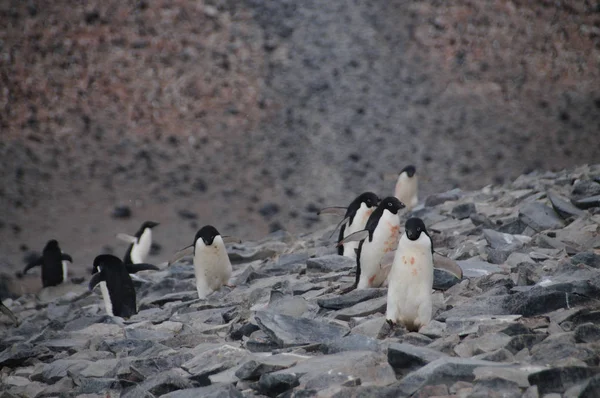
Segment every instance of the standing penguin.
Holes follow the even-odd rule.
[[[396,183],[394,196],[407,206],[407,210],[414,208],[418,203],[418,178],[416,172],[416,168],[412,165],[408,165],[401,170]]]
[[[193,262],[195,271],[197,291],[200,299],[204,299],[211,293],[220,289],[223,285],[232,287],[227,283],[232,273],[232,267],[224,244],[229,241],[239,241],[232,238],[220,235],[216,228],[210,225],[203,227],[196,233],[193,244],[181,250],[179,253],[170,263],[172,263],[192,251],[193,253]]]
[[[41,266],[42,270],[42,279],[43,287],[55,286],[67,280],[68,267],[67,262],[72,262],[71,256],[65,253],[62,253],[57,241],[55,239],[48,241],[43,250],[42,256],[29,263],[22,272],[23,276],[28,270],[36,266]]]
[[[431,239],[422,220],[418,218],[409,218],[405,224],[405,233],[400,239],[392,267],[389,275],[386,318],[391,324],[401,323],[410,331],[418,331],[420,327],[428,324],[432,316],[432,290],[434,273],[433,260],[433,249]]]
[[[348,241],[360,241],[356,252],[357,256],[357,264],[356,279],[354,287],[361,289],[372,287],[379,287],[385,282],[387,275],[387,269],[382,267],[381,261],[387,252],[394,250],[399,235],[400,223],[398,212],[406,206],[395,197],[387,197],[380,202],[378,206],[368,219],[365,229],[350,235],[341,242],[345,244]]]
[[[129,274],[128,268],[119,258],[112,255],[104,254],[97,256],[94,261],[93,268],[98,271],[92,275],[89,285],[89,290],[93,290],[96,285],[105,281],[106,290],[102,289],[102,293],[107,314],[111,316],[117,316],[127,318],[137,313],[136,299],[136,295],[132,279]],[[153,269],[151,264],[134,264],[137,268]]]
[[[152,221],[146,221],[141,226],[134,236],[128,235],[120,232],[116,237],[130,244],[122,261],[126,264],[144,263],[150,251],[152,243],[152,228],[160,224]]]
[[[0,301],[0,312],[4,313],[6,315],[18,326],[19,324],[19,322],[16,316],[6,306]]]
[[[367,222],[380,200],[377,195],[371,192],[365,192],[352,201],[348,208],[344,217],[347,221],[342,223],[339,234],[338,242],[341,242],[346,237],[356,232],[364,229]],[[356,258],[356,250],[358,247],[359,243],[355,241],[338,245],[338,254],[341,255],[352,258]]]

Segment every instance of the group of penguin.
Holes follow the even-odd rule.
[[[373,192],[365,192],[352,201],[348,207],[333,207],[323,209],[319,214],[343,214],[343,218],[334,231],[339,227],[337,246],[338,254],[356,259],[356,278],[353,288],[360,289],[379,287],[388,284],[386,319],[392,325],[400,323],[410,330],[417,330],[428,323],[432,316],[433,248],[432,241],[422,220],[418,218],[409,218],[404,225],[404,233],[400,238],[400,211],[408,211],[417,205],[417,174],[414,166],[407,166],[399,174],[394,195],[381,199]],[[127,318],[137,313],[136,294],[131,275],[144,270],[160,270],[156,266],[146,262],[152,243],[152,229],[159,224],[147,220],[133,236],[121,233],[116,236],[130,244],[123,260],[109,254],[101,254],[94,259],[89,289],[100,286],[107,315]],[[187,255],[192,255],[199,299],[204,299],[213,292],[227,285],[233,271],[225,245],[238,239],[227,236],[222,236],[215,227],[208,225],[203,227],[196,233],[193,243],[176,254],[169,264]],[[57,285],[67,280],[67,264],[73,261],[68,254],[62,252],[56,240],[50,240],[46,245],[41,256],[28,264],[22,274],[36,266],[41,266],[41,279],[44,287]],[[18,324],[17,318],[0,302],[0,310]]]

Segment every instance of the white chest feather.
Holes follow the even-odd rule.
[[[392,213],[385,209],[382,215],[373,234],[372,242],[365,238],[361,251],[360,265],[361,267],[361,276],[357,288],[379,287],[384,283],[387,277],[387,268],[382,267],[381,260],[386,253],[394,249],[398,240],[400,225],[400,221],[398,215]]]
[[[63,260],[62,263],[62,267],[63,283],[67,282],[68,276],[68,264],[69,262],[65,260]]]
[[[109,316],[114,316],[112,304],[106,283],[107,282],[101,281],[100,284],[101,291],[103,298],[103,299],[105,306],[106,311]]]
[[[395,192],[394,196],[400,200],[406,206],[407,210],[409,210],[414,207],[418,204],[418,187],[417,176],[410,177],[404,172],[400,174],[395,187]]]
[[[369,207],[363,202],[360,207],[357,211],[354,218],[352,224],[347,227],[344,232],[344,237],[346,237],[357,231],[363,230],[368,220],[374,209]],[[352,241],[344,244],[344,256],[352,258],[356,258],[355,248],[356,250],[358,248],[359,242]]]
[[[145,262],[149,254],[152,242],[152,230],[146,227],[144,231],[136,243],[134,243],[131,252],[131,257],[132,263],[136,264]]]
[[[411,241],[404,234],[400,240],[388,281],[388,301],[386,318],[396,322],[402,323],[410,330],[416,330],[430,321],[432,314],[433,257],[431,250],[431,241],[427,235],[422,233],[417,241]]]
[[[224,243],[221,237],[217,235],[212,244],[208,246],[200,239],[195,243],[194,264],[197,290],[200,298],[206,298],[207,295],[219,289],[228,282],[232,272],[232,267],[226,251]]]

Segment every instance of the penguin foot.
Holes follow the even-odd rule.
[[[393,328],[397,325],[396,324],[393,320],[389,319],[386,319],[386,321],[391,328]]]

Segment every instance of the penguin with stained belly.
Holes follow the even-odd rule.
[[[27,273],[28,270],[37,266],[41,266],[42,274],[41,273],[43,287],[55,286],[67,280],[68,270],[68,262],[72,262],[71,256],[65,253],[62,253],[57,241],[53,239],[47,242],[46,246],[44,247],[42,255],[31,262],[26,266],[22,273],[23,274],[17,274],[18,278]]]
[[[141,226],[134,236],[128,235],[120,232],[116,237],[130,244],[122,261],[126,264],[144,263],[146,260],[152,244],[152,229],[160,224],[152,221],[146,221]]]
[[[395,197],[387,197],[381,201],[376,209],[372,213],[367,222],[364,230],[353,233],[344,239],[340,244],[344,244],[350,241],[360,241],[356,251],[357,266],[355,288],[361,289],[375,287],[379,287],[386,281],[388,269],[384,269],[381,263],[385,254],[395,249],[398,238],[400,226],[400,221],[398,212],[406,206]]]
[[[196,233],[193,244],[181,250],[169,263],[171,264],[186,255],[193,253],[193,259],[198,295],[200,299],[204,299],[211,293],[218,290],[223,286],[233,287],[228,282],[232,273],[232,266],[225,247],[225,243],[232,242],[239,242],[239,240],[231,237],[221,235],[215,227],[208,225],[203,227]]]
[[[409,218],[405,224],[405,232],[399,242],[395,257],[389,274],[386,319],[391,324],[401,323],[410,331],[416,331],[430,322],[432,315],[432,291],[434,274],[432,241],[422,220],[418,218]]]
[[[394,196],[406,205],[407,210],[410,210],[418,204],[418,178],[416,172],[416,168],[412,165],[408,165],[401,170],[396,183]]]
[[[92,269],[96,270],[91,279],[89,285],[89,290],[93,290],[96,285],[103,283],[102,293],[107,314],[111,316],[117,316],[127,318],[137,313],[136,295],[132,279],[129,274],[133,267],[138,271],[144,269],[156,269],[155,265],[147,264],[132,264],[126,265],[117,256],[106,254],[95,257]]]

